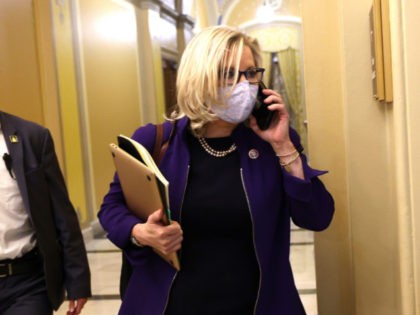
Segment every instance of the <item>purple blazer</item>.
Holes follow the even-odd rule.
[[[311,230],[320,231],[328,227],[333,217],[334,201],[318,177],[326,172],[311,169],[306,162],[306,157],[302,155],[305,180],[298,179],[283,171],[270,144],[262,140],[249,128],[241,124],[231,134],[240,154],[241,171],[252,217],[255,249],[260,269],[260,282],[255,313],[259,315],[300,315],[305,313],[295,285],[289,260],[290,244],[290,218],[300,227]],[[115,176],[98,214],[100,222],[108,234],[108,238],[117,246],[121,248],[133,266],[133,273],[126,291],[119,314],[134,315],[160,315],[164,314],[170,290],[176,271],[149,248],[139,248],[131,244],[130,239],[131,230],[135,224],[141,221],[130,213],[125,203],[118,177]],[[184,118],[177,122],[176,132],[160,164],[160,169],[170,183],[170,203],[173,220],[179,221],[180,211],[187,182],[190,156],[186,140],[188,119]],[[150,150],[153,148],[156,130],[155,125],[149,124],[136,130],[132,137]],[[302,150],[297,133],[292,128],[289,133],[296,148]],[[164,126],[164,133],[167,138],[172,126],[167,122]]]

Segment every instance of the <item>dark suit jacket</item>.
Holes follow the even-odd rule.
[[[48,129],[37,124],[0,111],[0,123],[12,161],[12,166],[25,207],[29,214],[35,228],[38,247],[43,258],[43,263],[48,296],[54,309],[58,308],[64,300],[65,290],[69,299],[83,298],[91,296],[90,275],[86,251],[76,213],[69,199],[64,180],[57,159],[52,138]]]

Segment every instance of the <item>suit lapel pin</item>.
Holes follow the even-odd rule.
[[[252,159],[256,159],[259,157],[259,153],[258,150],[254,149],[251,149],[248,153],[249,157]]]
[[[16,135],[10,135],[9,138],[11,143],[18,143],[19,141],[18,136]]]

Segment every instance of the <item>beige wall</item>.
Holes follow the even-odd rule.
[[[15,114],[42,124],[44,123],[41,94],[40,91],[40,80],[37,56],[36,37],[34,26],[34,14],[31,0],[19,1],[18,5],[15,1],[0,1],[0,8],[0,109]]]
[[[84,176],[83,159],[81,141],[80,118],[79,113],[77,83],[75,73],[75,67],[71,17],[70,6],[64,2],[55,2],[51,1],[52,28],[54,37],[54,56],[56,69],[58,92],[59,118],[63,143],[63,147],[64,163],[63,167],[66,178],[69,195],[78,214],[80,222],[84,228],[89,224],[90,218],[86,201],[86,193]]]
[[[71,58],[71,37],[63,35],[66,31],[66,23],[59,22],[59,27],[54,27],[54,15],[48,1],[34,0],[32,1],[2,1],[0,6],[0,43],[1,47],[0,74],[0,94],[1,102],[5,104],[2,109],[42,124],[51,130],[56,147],[56,151],[64,174],[71,199],[78,213],[81,224],[85,226],[87,222],[86,204],[84,199],[83,172],[78,154],[81,150],[78,144],[80,137],[74,136],[77,131],[77,105],[72,107],[72,97],[74,93],[74,83],[70,74],[72,69]],[[55,48],[52,40],[54,30],[57,38]],[[56,62],[66,65],[57,71]],[[73,132],[69,138],[67,131],[73,127]],[[60,76],[64,76],[65,80],[59,80]]]
[[[368,17],[371,1],[359,0],[304,0],[302,5],[305,82],[311,164],[331,171],[322,178],[335,198],[336,212],[332,225],[328,230],[316,235],[316,256],[317,286],[320,315],[418,315],[420,311],[420,166],[419,123],[420,47],[418,40],[420,2],[416,0],[390,0],[394,88],[394,104],[380,104],[372,100]],[[143,8],[136,11],[116,1],[80,0],[76,26],[80,32],[74,48],[76,76],[78,80],[77,103],[71,110],[70,125],[59,124],[61,113],[70,118],[61,108],[63,94],[58,98],[52,49],[49,7],[45,1],[0,1],[0,108],[44,124],[52,129],[63,161],[71,156],[64,153],[69,150],[72,124],[80,124],[83,166],[69,167],[77,174],[84,170],[90,208],[96,211],[106,190],[114,170],[107,146],[120,133],[130,134],[144,120],[139,107],[151,105],[143,101],[152,97],[156,90],[146,97],[139,78],[137,60],[149,60],[146,73],[157,71],[157,57],[160,53],[152,38],[137,34],[137,41],[148,39],[149,54],[139,51],[132,42],[120,43],[95,33],[95,24],[112,13],[120,13],[139,22],[137,26],[141,30],[149,28],[146,19],[151,13]],[[71,60],[64,58],[65,69],[72,75]],[[72,37],[61,38],[63,47],[71,43]],[[160,76],[155,74],[153,81],[159,88]],[[147,112],[156,118],[156,110]],[[71,185],[77,185],[77,179]]]
[[[47,126],[53,135],[57,154],[61,165],[64,165],[58,97],[55,67],[54,50],[52,40],[51,14],[48,2],[39,0],[31,1],[1,1],[0,8],[0,109]]]
[[[413,237],[420,229],[418,217],[418,189],[419,173],[414,161],[418,154],[418,140],[413,137],[419,131],[413,122],[418,110],[412,102],[415,98],[414,86],[418,86],[420,82],[415,66],[419,61],[419,55],[412,52],[418,50],[418,43],[414,39],[417,20],[414,16],[415,8],[414,1],[391,1],[392,31],[392,43],[395,103],[391,104],[381,104],[372,100],[369,30],[368,18],[371,2],[362,0],[349,1],[323,0],[303,1],[303,16],[306,92],[309,126],[309,139],[312,163],[318,167],[329,168],[330,174],[323,179],[334,196],[336,203],[336,213],[332,226],[326,231],[316,236],[316,262],[319,311],[321,315],[352,314],[411,315],[418,314],[420,309],[415,307],[415,291],[414,272],[417,268],[417,287],[418,283],[418,243],[413,243]]]
[[[96,212],[99,208],[103,197],[107,191],[114,172],[114,167],[108,145],[112,142],[116,142],[117,135],[122,134],[130,136],[140,124],[140,93],[138,77],[139,73],[137,61],[137,42],[135,12],[132,6],[123,1],[88,0],[78,2],[78,29],[79,79],[81,97],[79,101],[82,108],[82,114],[85,128],[83,136],[85,141],[85,162],[88,166],[85,174],[90,186],[90,207],[93,212],[92,219],[96,219]]]
[[[396,185],[397,203],[399,217],[397,223],[399,228],[398,253],[400,260],[398,266],[402,280],[398,287],[402,302],[402,314],[420,314],[420,245],[419,241],[420,233],[420,168],[418,163],[420,159],[420,142],[419,138],[420,128],[418,121],[420,114],[418,103],[420,92],[418,88],[420,81],[420,46],[417,39],[420,26],[418,15],[420,11],[420,2],[415,0],[398,1],[394,0],[390,2],[391,12],[391,37],[393,41],[392,50],[393,57],[394,91],[395,96],[393,121],[395,138],[395,148],[393,154],[395,162],[394,172]]]
[[[405,53],[404,64],[408,66],[403,68],[406,70],[405,81],[407,84],[407,94],[406,101],[408,106],[406,115],[409,128],[408,135],[409,168],[408,173],[410,194],[411,200],[410,213],[413,219],[413,233],[412,237],[413,243],[413,249],[414,279],[415,283],[413,293],[415,300],[415,308],[420,314],[420,162],[420,147],[419,143],[420,127],[418,120],[420,116],[420,108],[419,104],[420,96],[420,91],[419,87],[420,83],[420,46],[418,41],[420,26],[420,20],[417,15],[420,11],[420,2],[416,0],[409,0],[404,3],[401,9],[404,22],[404,40],[403,45]],[[397,29],[402,26],[395,20],[393,26]],[[399,45],[395,45],[395,50],[398,50]]]
[[[322,178],[335,199],[336,211],[332,224],[327,231],[316,235],[316,262],[319,314],[330,314],[351,315],[355,314],[354,309],[353,275],[349,220],[348,197],[349,189],[347,181],[347,161],[345,135],[345,121],[343,104],[344,96],[343,86],[344,74],[342,70],[342,47],[340,25],[339,3],[335,0],[329,1],[305,1],[302,7],[305,86],[308,123],[309,148],[312,164],[319,168],[329,169],[330,173]]]
[[[159,13],[159,7],[151,3],[140,2],[135,5],[123,0],[79,0],[75,9],[73,33],[76,37],[76,46],[79,92],[79,103],[84,154],[85,176],[89,192],[89,206],[92,220],[96,219],[96,214],[108,189],[115,170],[108,146],[110,142],[116,142],[117,135],[122,134],[131,136],[135,129],[144,124],[163,121],[165,95],[163,87],[162,66],[162,38],[153,34],[163,25]],[[173,37],[174,48],[163,47],[177,58],[176,37]],[[174,32],[176,36],[176,29],[174,25]]]

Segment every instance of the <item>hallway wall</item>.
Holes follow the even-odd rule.
[[[103,197],[109,188],[109,184],[115,170],[108,145],[112,142],[116,142],[117,135],[122,134],[130,136],[140,124],[141,118],[140,109],[141,105],[140,101],[139,72],[137,58],[137,40],[135,11],[132,5],[124,1],[98,0],[77,1],[77,6],[74,11],[73,22],[75,26],[72,31],[76,39],[76,52],[78,59],[76,66],[78,70],[79,107],[83,125],[85,179],[90,189],[89,197],[91,214],[91,221],[96,220],[96,213],[100,206]]]
[[[0,2],[0,108],[11,113],[36,122],[49,128],[53,136],[57,155],[64,174],[71,199],[78,213],[81,224],[86,225],[88,220],[84,192],[84,180],[79,157],[80,149],[78,145],[80,137],[73,135],[78,132],[77,117],[77,109],[72,102],[74,94],[71,75],[72,67],[71,59],[72,53],[66,33],[66,24],[61,24],[62,28],[55,29],[59,34],[54,48],[53,35],[54,15],[50,6],[49,2],[40,0],[24,1],[9,1]],[[56,62],[63,64],[62,71],[57,71]],[[72,136],[65,140],[70,128],[73,128]],[[58,79],[62,74],[62,80]],[[59,94],[60,88],[63,93]]]
[[[91,215],[88,209],[86,197],[86,186],[85,175],[83,165],[83,154],[80,110],[78,102],[78,97],[77,82],[75,70],[75,51],[72,33],[72,28],[71,7],[69,3],[63,2],[50,2],[50,8],[45,7],[45,10],[50,12],[52,19],[51,27],[53,35],[50,40],[54,39],[54,52],[55,70],[57,85],[57,105],[60,113],[59,120],[61,128],[61,136],[63,143],[63,149],[64,163],[63,167],[68,191],[72,202],[78,214],[79,221],[83,227],[88,226],[91,219]],[[44,54],[41,49],[40,54]],[[45,74],[41,74],[42,79]]]
[[[420,11],[420,2],[416,0],[396,1],[390,1],[391,13],[391,37],[394,41],[392,49],[394,74],[395,98],[394,105],[396,114],[394,118],[395,129],[398,135],[396,139],[396,149],[394,153],[395,163],[395,174],[397,182],[398,207],[400,211],[400,217],[398,223],[400,229],[399,252],[402,262],[398,265],[404,277],[400,289],[404,304],[403,314],[420,314],[420,163],[420,125],[418,121],[420,114],[420,109],[418,105],[420,97],[419,87],[420,83],[420,46],[418,40],[418,31],[420,27],[420,21],[417,16]]]
[[[316,236],[316,257],[319,313],[323,315],[347,314],[368,315],[374,314],[389,315],[401,314],[408,315],[418,314],[418,280],[418,243],[413,243],[414,236],[419,233],[420,227],[418,216],[418,180],[420,176],[415,160],[419,153],[413,147],[419,147],[419,140],[412,137],[419,128],[412,124],[413,116],[418,110],[415,105],[406,101],[415,99],[414,85],[420,84],[418,74],[414,75],[413,66],[418,64],[419,55],[411,55],[418,45],[414,38],[414,1],[391,0],[393,73],[394,102],[390,104],[378,103],[372,96],[369,26],[369,11],[372,3],[363,0],[347,1],[328,1],[315,0],[303,2],[303,17],[306,99],[308,104],[309,140],[312,162],[316,166],[323,165],[331,171],[324,179],[336,200],[336,213],[332,226],[325,232]],[[408,45],[416,42],[409,52]],[[417,279],[414,273],[417,267]]]
[[[0,109],[23,117],[27,119],[31,119],[39,123],[44,123],[41,92],[39,87],[41,86],[37,56],[36,35],[34,27],[34,14],[31,0],[23,0],[18,5],[13,1],[0,1],[0,105]]]
[[[331,227],[326,231],[316,235],[316,255],[317,283],[320,315],[419,315],[420,309],[420,166],[419,123],[420,109],[417,103],[420,98],[420,47],[418,40],[420,2],[416,0],[390,0],[393,66],[394,102],[390,104],[377,103],[372,97],[369,33],[368,17],[371,1],[359,0],[306,0],[302,6],[305,82],[311,162],[314,167],[329,169],[330,173],[322,178],[335,198],[336,214]],[[66,164],[65,151],[71,149],[71,127],[64,136],[61,114],[66,115],[61,109],[56,78],[49,10],[49,3],[40,0],[0,1],[0,108],[36,121],[52,129],[61,163],[65,168],[80,174],[84,169]],[[91,105],[88,111],[71,115],[86,118],[88,141],[95,143],[89,163],[97,163],[90,175],[94,189],[91,201],[97,208],[114,168],[105,146],[120,132],[130,133],[141,119],[138,104],[142,94],[135,81],[136,71],[136,49],[130,45],[120,47],[104,39],[94,38],[89,24],[115,8],[115,1],[106,2],[81,1],[82,13],[80,17],[82,32],[79,44],[80,53],[91,62],[78,70],[93,91],[82,95],[83,106]],[[115,95],[122,98],[130,114],[121,116]],[[107,58],[114,53],[123,55],[121,63],[109,63]],[[136,17],[141,21],[149,12],[143,12]],[[62,35],[66,45],[73,40]],[[70,180],[70,186],[77,185],[77,181]],[[105,120],[116,122],[98,125]],[[56,11],[56,17],[60,18],[61,11]]]
[[[354,293],[349,215],[347,174],[347,161],[344,125],[345,121],[343,101],[344,97],[344,73],[342,69],[342,51],[339,3],[334,0],[329,1],[305,1],[302,8],[305,88],[308,123],[308,139],[312,165],[329,170],[329,174],[323,176],[323,180],[334,197],[336,210],[332,224],[326,231],[315,235],[315,247],[317,282],[318,309],[320,314],[329,315],[337,314],[344,315],[354,315]]]

